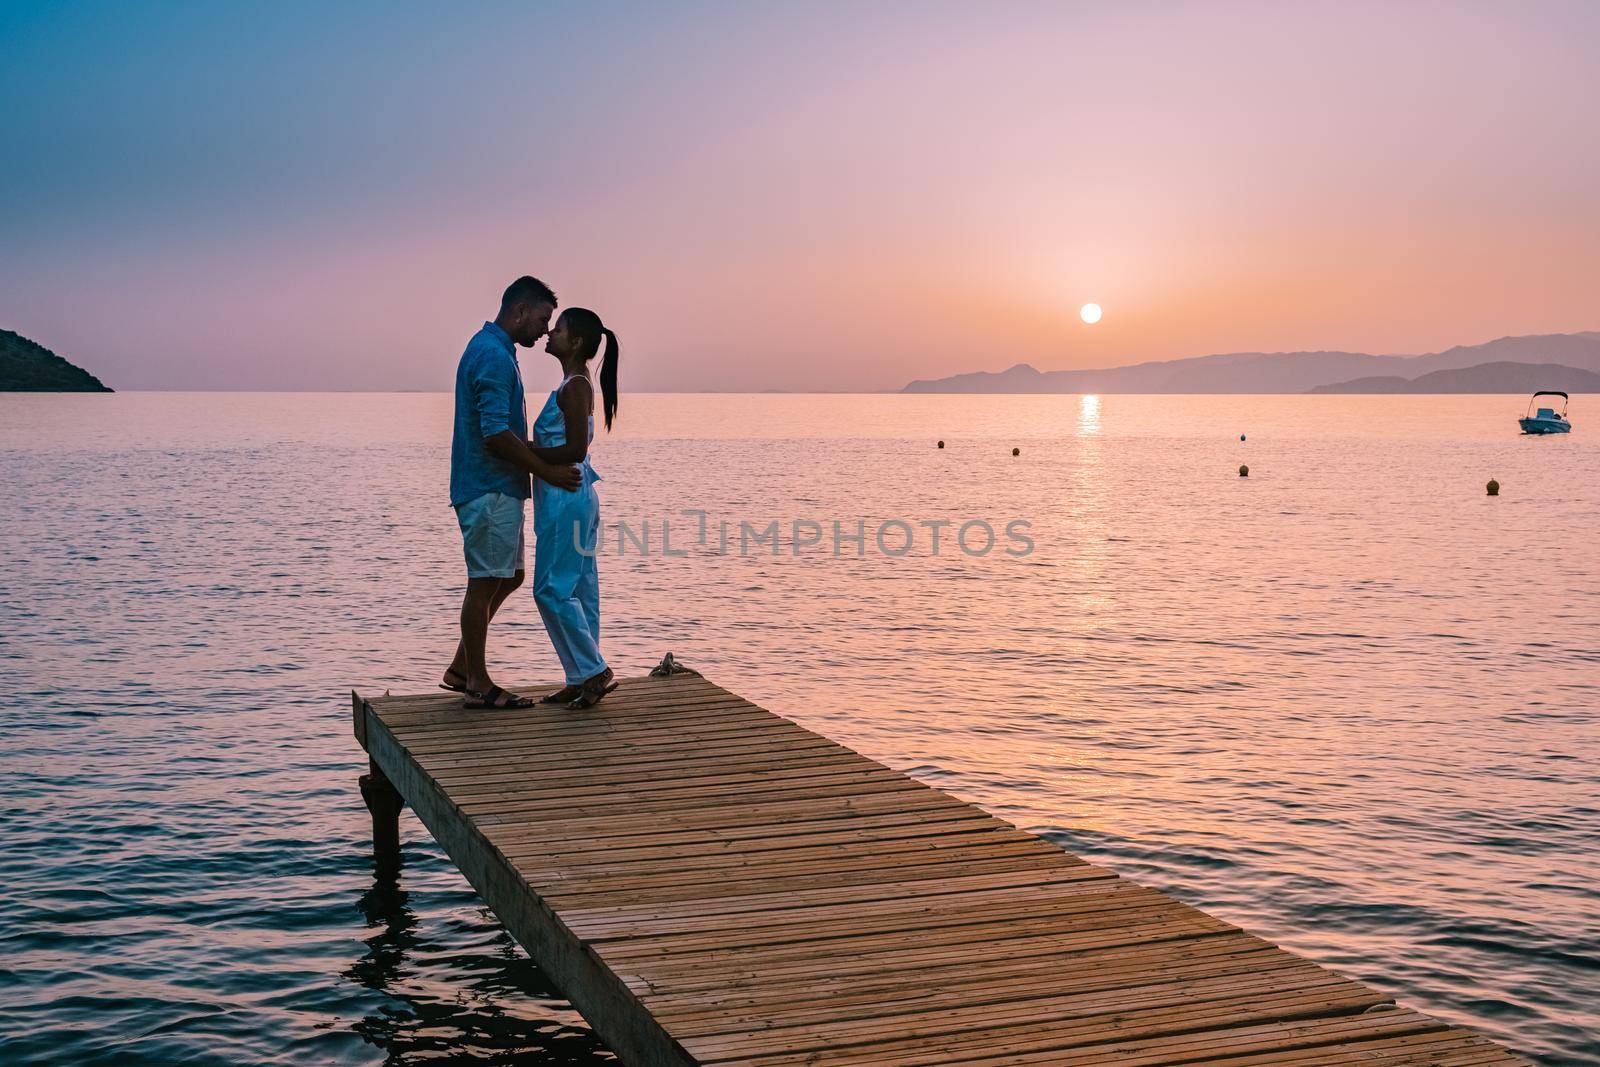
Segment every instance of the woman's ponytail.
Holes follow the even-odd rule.
[[[620,351],[616,335],[604,326],[599,316],[589,309],[569,306],[562,314],[560,320],[577,333],[578,354],[587,368],[599,356],[602,340],[608,343],[599,369],[599,381],[603,402],[603,411],[606,430],[610,430],[618,404],[617,363]]]
[[[602,328],[602,332],[607,344],[603,362],[599,370],[600,386],[602,394],[604,419],[607,430],[610,430],[618,404],[617,364],[620,350],[616,336],[611,330]]]

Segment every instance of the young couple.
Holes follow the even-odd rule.
[[[595,546],[598,532],[597,475],[588,461],[596,391],[601,395],[605,425],[609,431],[617,406],[617,339],[594,312],[571,306],[550,327],[557,297],[543,282],[525,275],[505,290],[497,317],[483,326],[468,344],[457,368],[450,496],[463,537],[469,582],[460,615],[460,643],[440,687],[464,694],[466,708],[503,709],[532,707],[536,701],[504,690],[492,681],[484,659],[488,624],[503,602],[524,580],[524,506],[533,498],[535,538],[533,596],[565,675],[566,686],[537,702],[590,708],[617,685],[599,650],[599,601]],[[542,406],[530,434],[516,346],[531,348],[548,333],[545,350],[559,362],[563,378]]]

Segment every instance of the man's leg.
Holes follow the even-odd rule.
[[[484,624],[484,638],[477,644],[480,660],[486,657],[486,634],[488,624],[511,593],[521,586],[525,579],[525,572],[519,569],[512,578],[488,579],[469,579],[468,600],[472,595],[472,583],[478,581],[498,583],[489,600],[487,611],[488,617]],[[468,660],[465,639],[459,641],[454,657],[443,678],[444,684],[473,687],[467,684]],[[467,633],[466,622],[467,602],[463,603],[463,635]]]
[[[518,498],[491,492],[457,507],[457,513],[461,526],[469,581],[460,616],[460,638],[455,657],[444,678],[445,684],[472,693],[486,692],[494,686],[485,662],[488,623],[505,599],[520,585],[524,577],[524,503]]]
[[[493,684],[486,667],[486,642],[488,626],[500,585],[508,579],[493,577],[469,578],[460,614],[461,637],[458,647],[459,674],[467,691],[486,692]]]

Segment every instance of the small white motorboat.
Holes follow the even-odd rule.
[[[1523,434],[1538,435],[1570,432],[1572,426],[1566,416],[1568,394],[1560,391],[1540,391],[1534,393],[1530,401],[1527,414],[1519,420]],[[1561,409],[1558,413],[1553,407],[1535,407],[1540,397],[1545,396],[1560,397],[1562,401]]]

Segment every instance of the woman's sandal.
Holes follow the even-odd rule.
[[[445,673],[445,680],[440,682],[438,688],[446,691],[466,695],[468,692],[464,677],[454,670],[447,670]],[[447,679],[452,675],[463,679],[462,684],[458,685],[452,684]]]
[[[567,704],[568,709],[581,710],[593,707],[606,695],[618,687],[614,674],[608,667],[604,672],[582,683],[579,695]]]
[[[582,685],[569,685],[557,691],[540,698],[539,704],[564,704],[578,697],[582,692]]]
[[[497,685],[484,692],[467,690],[464,708],[474,710],[503,710],[531,708],[536,706],[535,702],[529,698],[507,692]]]

